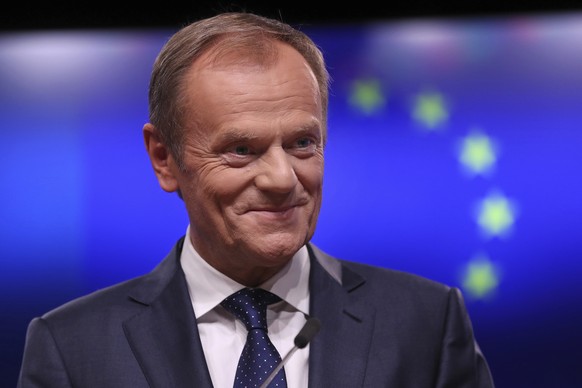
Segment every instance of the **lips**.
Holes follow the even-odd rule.
[[[299,205],[291,205],[293,206],[274,207],[256,208],[249,210],[251,211],[262,212],[266,212],[279,213],[287,211],[294,208]]]
[[[260,207],[255,207],[247,212],[248,215],[253,215],[266,222],[271,221],[289,221],[293,219],[298,214],[294,211],[296,210],[304,204],[297,204],[295,205],[291,205],[272,207],[274,206]]]
[[[277,205],[268,205],[254,206],[247,211],[251,212],[263,212],[282,213],[298,207],[305,206],[310,202],[306,199],[305,200],[297,201],[291,204]]]

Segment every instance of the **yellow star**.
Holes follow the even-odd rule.
[[[479,255],[470,261],[464,274],[463,285],[464,290],[472,297],[480,299],[490,296],[499,284],[499,271],[490,261],[485,255]]]
[[[480,203],[477,216],[477,222],[486,234],[494,236],[496,235],[501,236],[506,234],[510,229],[514,223],[515,220],[514,207],[507,198],[499,194],[490,194]]]
[[[350,104],[361,110],[365,114],[372,114],[383,106],[385,102],[385,99],[381,91],[380,82],[377,80],[369,79],[367,80],[357,80],[352,83],[350,96],[349,100]]]
[[[429,130],[437,130],[440,125],[448,119],[448,114],[445,102],[443,97],[441,94],[434,92],[425,92],[420,94],[415,98],[413,114],[414,119],[421,123]]]
[[[466,167],[469,172],[476,174],[482,174],[488,172],[496,162],[496,154],[491,140],[485,135],[477,131],[472,131],[474,132],[462,140],[460,154],[459,158],[464,167]]]

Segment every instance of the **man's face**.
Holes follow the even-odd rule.
[[[318,86],[315,78],[302,56],[287,45],[279,44],[279,60],[267,68],[245,65],[211,66],[202,57],[189,72],[187,93],[192,114],[186,122],[183,170],[175,169],[175,177],[188,211],[191,225],[191,238],[195,248],[215,268],[240,282],[249,284],[264,281],[284,265],[313,235],[321,203],[324,164],[323,147],[323,121]]]

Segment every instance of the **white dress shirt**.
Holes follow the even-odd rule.
[[[190,226],[188,226],[180,259],[185,275],[206,361],[214,387],[219,388],[232,388],[240,355],[246,341],[247,331],[243,323],[225,310],[220,304],[226,297],[245,287],[210,266],[195,250],[190,239]],[[309,291],[308,284],[310,265],[307,249],[304,245],[282,270],[260,286],[280,297],[283,301],[269,306],[267,313],[267,321],[269,337],[283,358],[294,346],[294,338],[304,325],[309,309]],[[297,350],[285,365],[288,388],[305,388],[308,384],[308,362],[309,346]]]

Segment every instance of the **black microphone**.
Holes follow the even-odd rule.
[[[296,350],[299,349],[305,348],[309,342],[313,339],[315,335],[319,332],[321,324],[317,318],[312,317],[308,317],[304,325],[300,331],[296,336],[294,340],[294,346],[287,354],[277,366],[269,375],[267,379],[261,384],[260,388],[266,388],[284,366]]]

